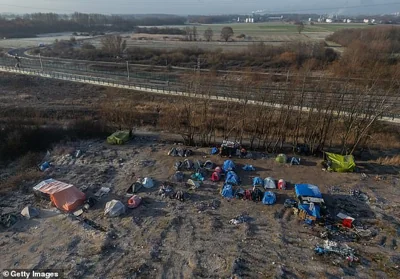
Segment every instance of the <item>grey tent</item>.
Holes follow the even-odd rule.
[[[117,200],[112,200],[106,203],[104,214],[109,216],[110,217],[116,217],[121,215],[124,214],[126,209],[124,204],[121,202]]]
[[[39,210],[35,208],[30,206],[26,206],[21,212],[21,215],[28,219],[35,218],[33,217],[38,217],[39,215]]]

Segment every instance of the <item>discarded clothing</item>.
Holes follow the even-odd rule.
[[[263,204],[270,205],[274,204],[276,201],[276,196],[273,192],[269,191],[266,191],[264,194],[262,201]]]
[[[295,200],[291,199],[286,199],[284,203],[284,207],[287,208],[291,208],[296,207],[297,203]]]
[[[243,170],[248,171],[255,171],[255,168],[251,165],[246,164],[243,168]]]

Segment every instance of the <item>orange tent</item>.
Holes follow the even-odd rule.
[[[75,210],[79,206],[83,204],[86,198],[85,194],[73,185],[62,182],[52,179],[47,180],[43,181],[34,187],[33,189],[49,195],[51,200],[56,206],[58,208],[70,212]]]

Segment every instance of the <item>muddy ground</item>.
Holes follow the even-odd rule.
[[[373,171],[366,172],[368,177],[363,179],[360,173],[330,173],[322,170],[317,158],[303,157],[301,166],[279,165],[272,156],[263,159],[260,154],[254,153],[255,159],[232,158],[237,165],[244,189],[251,188],[251,180],[253,176],[284,178],[289,184],[288,190],[274,190],[277,195],[277,204],[270,206],[250,201],[223,199],[218,192],[222,184],[209,181],[209,177],[199,189],[191,190],[183,184],[175,184],[174,189],[183,189],[187,196],[185,203],[158,196],[158,187],[174,174],[173,163],[179,159],[166,155],[172,144],[160,142],[157,138],[138,136],[124,146],[110,146],[102,140],[66,143],[56,146],[50,154],[51,168],[43,174],[43,178],[53,178],[73,184],[91,196],[101,187],[111,187],[111,192],[81,216],[96,223],[89,225],[70,215],[58,213],[48,202],[35,199],[31,191],[10,193],[1,198],[0,214],[20,212],[24,206],[30,204],[41,209],[41,217],[27,221],[22,216],[14,226],[0,231],[0,268],[50,268],[63,269],[69,278],[228,278],[234,276],[246,278],[398,278],[400,261],[398,249],[400,226],[398,201],[400,180],[398,176],[380,174],[378,181]],[[283,205],[285,198],[294,197],[293,187],[294,183],[311,183],[319,186],[333,216],[340,212],[347,213],[372,232],[372,236],[355,241],[345,236],[350,232],[333,237],[355,249],[361,262],[350,264],[339,256],[317,256],[313,250],[315,245],[323,243],[320,233],[324,231],[324,226],[308,226]],[[105,203],[114,198],[126,203],[126,188],[139,177],[152,177],[156,182],[156,187],[138,192],[144,203],[137,208],[128,210],[122,217],[110,218],[103,215]],[[220,165],[226,158],[208,155],[210,150],[206,148],[194,148],[193,160],[210,159]],[[350,195],[350,189],[358,189],[367,194],[370,201],[360,201]],[[247,214],[251,218],[248,222],[237,225],[230,224],[229,220],[241,214]],[[251,164],[256,168],[256,172],[245,172],[241,169],[244,164]],[[71,156],[78,149],[84,153],[78,159]],[[31,182],[28,189],[36,184]],[[186,180],[191,173],[186,172]]]

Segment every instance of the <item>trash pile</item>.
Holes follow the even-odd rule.
[[[244,213],[242,214],[238,216],[237,216],[229,221],[229,223],[234,225],[238,225],[242,223],[246,223],[252,220],[251,219],[246,213]]]
[[[335,254],[340,256],[350,262],[358,262],[359,258],[355,255],[355,251],[346,244],[341,244],[333,241],[325,240],[324,244],[320,245],[317,245],[314,250],[317,255],[331,254]]]

